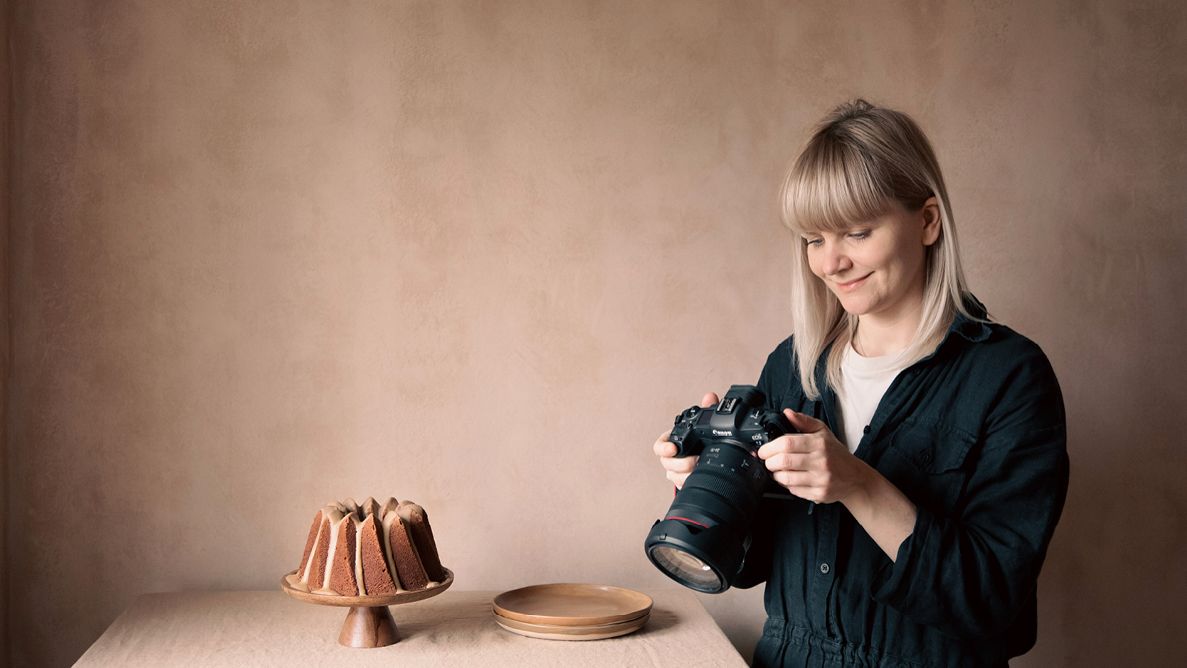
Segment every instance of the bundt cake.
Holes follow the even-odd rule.
[[[351,500],[329,504],[317,512],[312,523],[299,567],[287,580],[294,588],[318,594],[353,596],[358,595],[382,595],[421,590],[440,584],[447,577],[440,562],[428,517],[422,507],[410,501],[398,502],[394,497],[381,507],[372,497],[360,505]]]

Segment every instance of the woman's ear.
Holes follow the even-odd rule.
[[[932,196],[925,201],[921,209],[922,221],[923,225],[922,232],[922,238],[924,246],[931,246],[938,240],[941,230],[941,214],[936,197]]]

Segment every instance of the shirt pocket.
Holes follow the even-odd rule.
[[[951,510],[958,504],[967,482],[966,460],[976,441],[975,437],[957,428],[909,421],[895,431],[890,440],[884,475],[915,503],[936,510]]]

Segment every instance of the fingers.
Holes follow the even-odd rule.
[[[717,393],[709,392],[704,395],[701,401],[700,407],[707,408],[712,406],[720,402]]]
[[[667,430],[662,434],[653,445],[653,450],[654,454],[660,457],[672,457],[676,455],[677,449],[675,445],[668,440],[671,430]]]
[[[790,409],[784,409],[783,413],[788,419],[792,426],[801,433],[812,433],[827,429],[826,424],[815,418],[802,413],[795,412]]]
[[[819,439],[812,435],[800,434],[787,434],[771,441],[760,447],[756,454],[762,459],[766,460],[780,453],[808,453],[817,451],[823,447],[823,442]]]
[[[773,473],[772,478],[779,484],[793,491],[810,487],[814,487],[816,482],[814,473],[803,471],[793,471],[781,470]]]
[[[765,464],[767,469],[772,472],[781,471],[804,471],[809,470],[811,459],[815,456],[811,453],[783,452],[779,452],[766,459]]]
[[[679,458],[671,457],[661,457],[660,462],[662,467],[671,472],[683,474],[688,474],[692,472],[696,465],[699,458],[695,456],[690,457]]]
[[[684,481],[696,466],[699,458],[695,456],[679,458],[674,456],[678,453],[676,446],[668,440],[670,434],[670,430],[663,432],[653,446],[653,451],[660,459],[661,466],[666,470],[666,477],[679,488],[683,486]]]

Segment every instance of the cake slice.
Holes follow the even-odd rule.
[[[355,568],[357,553],[357,524],[354,513],[342,515],[333,525],[334,541],[329,555],[326,582],[323,586],[337,594],[350,596],[357,595],[359,591]]]
[[[432,531],[426,511],[419,504],[408,501],[399,504],[397,512],[409,532],[424,570],[429,580],[436,582],[442,582],[445,578],[444,570],[440,562]]]
[[[424,589],[428,586],[430,580],[422,564],[411,536],[398,512],[389,512],[384,518],[383,525],[397,576],[402,589],[413,591]]]
[[[361,585],[361,595],[383,595],[397,593],[398,589],[393,575],[389,569],[389,564],[385,554],[384,542],[380,534],[381,528],[380,522],[375,514],[369,514],[360,526],[358,538],[357,578]]]
[[[320,511],[321,520],[314,548],[309,558],[309,563],[302,577],[302,582],[308,585],[311,590],[321,589],[323,585],[326,566],[329,561],[329,555],[331,544],[332,523],[330,514],[338,511],[332,506],[328,506]]]
[[[319,509],[315,515],[309,532],[301,561],[296,572],[297,578],[307,583],[308,577],[310,557],[313,550],[317,543],[323,519],[323,512]]]

